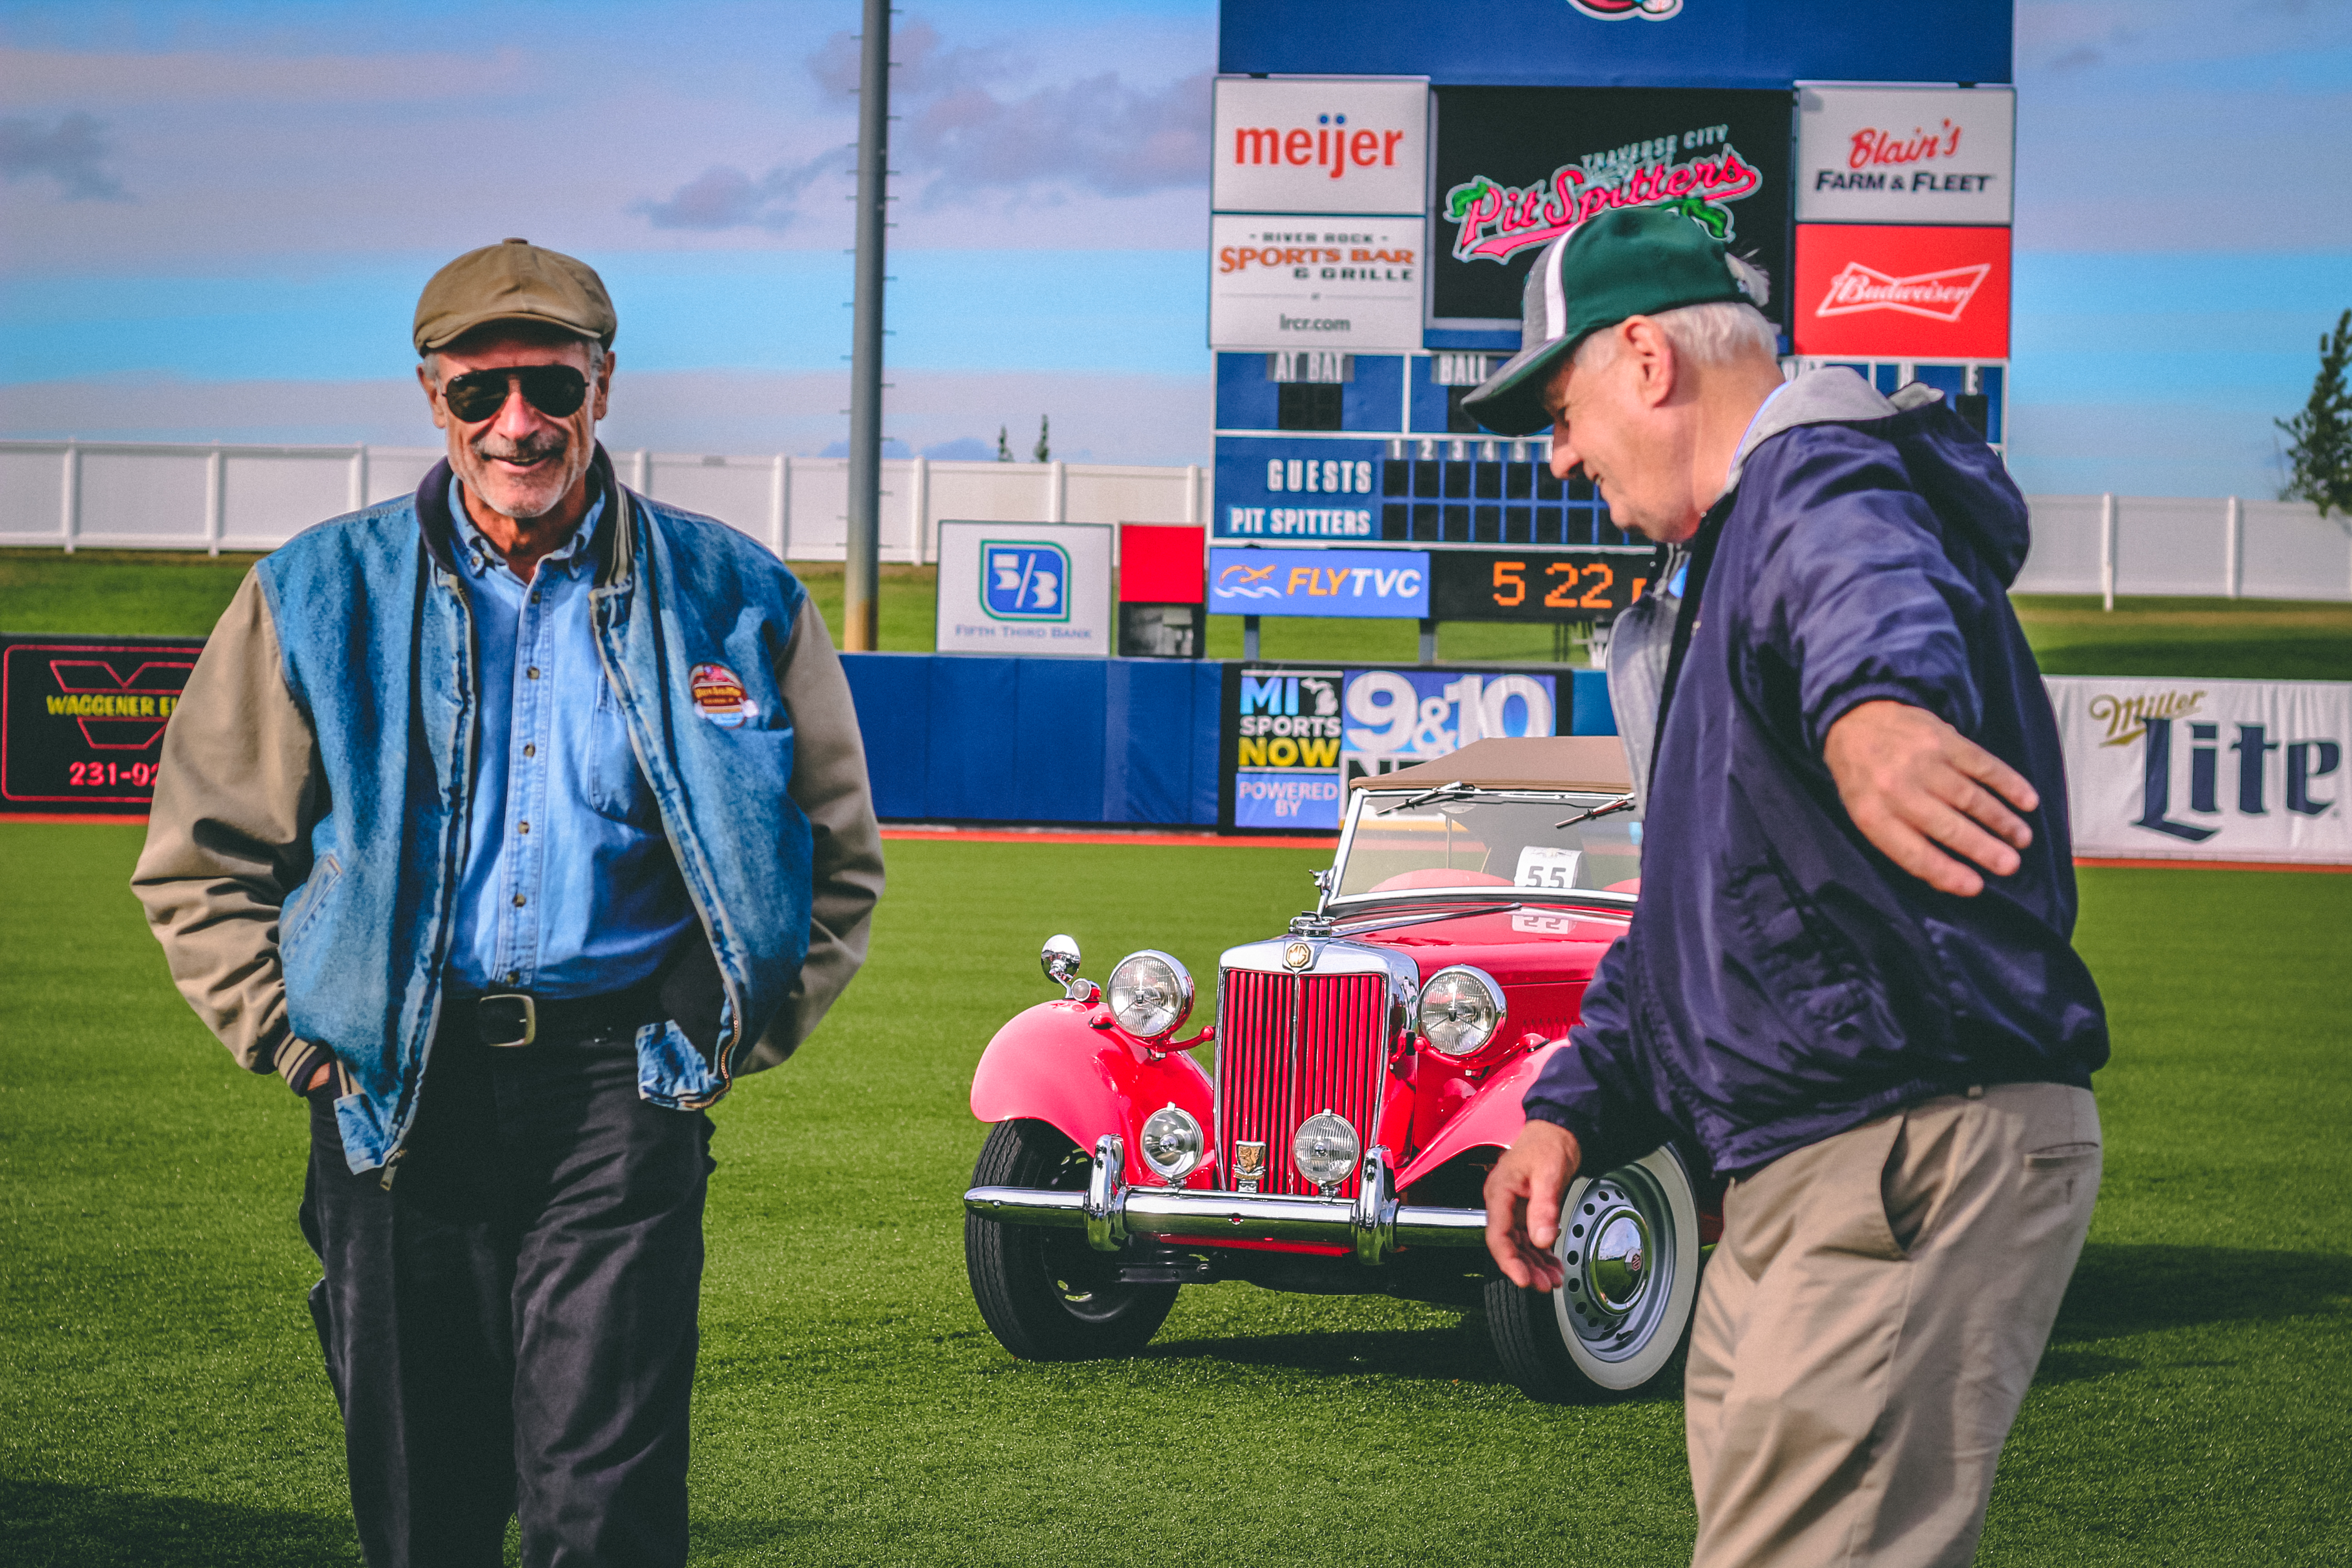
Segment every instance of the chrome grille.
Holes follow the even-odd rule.
[[[1267,1147],[1265,1193],[1313,1195],[1318,1191],[1298,1174],[1291,1159],[1291,1139],[1301,1121],[1328,1109],[1348,1120],[1366,1149],[1374,1142],[1386,1043],[1382,1037],[1388,984],[1385,975],[1363,973],[1297,975],[1227,969],[1223,974],[1218,1040],[1218,1187],[1231,1189],[1236,1142],[1262,1140]],[[1339,1191],[1352,1197],[1358,1183],[1352,1174]]]

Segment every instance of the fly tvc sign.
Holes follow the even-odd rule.
[[[1210,340],[1214,349],[1250,351],[1402,352],[1418,347],[1425,268],[1427,85],[1419,79],[1219,79],[1213,94]]]

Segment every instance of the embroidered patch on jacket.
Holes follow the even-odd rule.
[[[757,706],[748,700],[740,679],[730,668],[717,664],[702,664],[693,667],[688,675],[693,700],[702,717],[721,728],[733,729],[740,726],[757,713]]]

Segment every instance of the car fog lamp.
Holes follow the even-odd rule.
[[[1346,1181],[1358,1163],[1362,1149],[1357,1132],[1345,1119],[1328,1110],[1303,1121],[1294,1136],[1292,1149],[1295,1165],[1306,1180],[1327,1191]]]
[[[1144,949],[1123,959],[1112,971],[1107,988],[1107,1001],[1119,1026],[1141,1039],[1158,1039],[1180,1028],[1191,1012],[1194,998],[1193,980],[1182,963],[1166,952]]]
[[[1144,1122],[1139,1138],[1143,1159],[1151,1170],[1171,1184],[1180,1182],[1201,1163],[1206,1143],[1199,1121],[1186,1111],[1171,1104],[1153,1113]]]
[[[1477,1050],[1495,1036],[1504,1021],[1505,1006],[1501,986],[1482,971],[1467,966],[1448,967],[1431,978],[1422,989],[1418,1014],[1421,1031],[1434,1049],[1450,1056],[1464,1056]]]

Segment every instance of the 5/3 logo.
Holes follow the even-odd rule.
[[[1034,541],[985,541],[980,552],[981,605],[986,615],[997,620],[1033,622],[1064,622],[1069,619],[1067,594],[1070,568],[1068,554],[1056,543]]]

